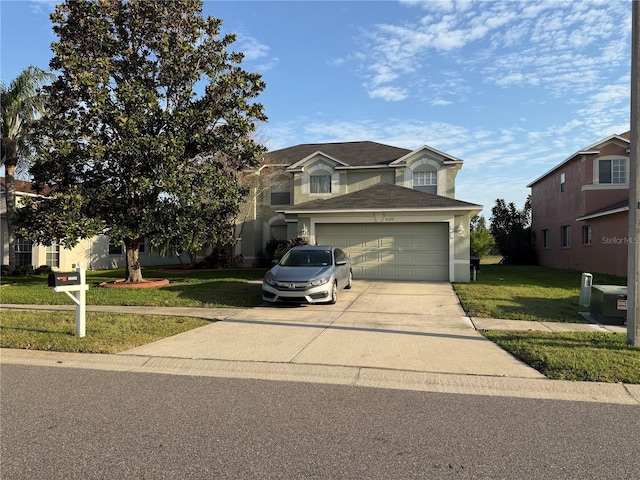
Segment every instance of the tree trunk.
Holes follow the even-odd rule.
[[[125,239],[126,261],[127,276],[124,282],[137,283],[142,282],[143,280],[141,267],[139,263],[139,253],[138,246],[139,248],[140,236],[132,239]]]
[[[5,169],[6,207],[7,211],[6,215],[8,243],[8,258],[9,272],[13,272],[17,268],[16,261],[15,243],[14,220],[16,204],[15,179],[15,174],[18,158],[18,151],[16,142],[13,138],[2,138],[4,144],[3,146],[6,154]]]

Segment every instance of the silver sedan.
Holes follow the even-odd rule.
[[[293,248],[283,256],[279,263],[266,273],[262,285],[262,300],[268,302],[329,303],[333,304],[337,301],[338,291],[351,288],[353,280],[352,268],[349,258],[345,252],[338,248],[329,246],[299,246]]]

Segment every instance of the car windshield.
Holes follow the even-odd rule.
[[[279,264],[283,266],[299,266],[303,267],[312,266],[327,266],[331,264],[331,250],[290,250],[285,256]]]

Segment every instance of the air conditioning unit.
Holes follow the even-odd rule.
[[[601,323],[626,324],[627,318],[627,286],[605,285],[592,285],[591,293],[590,314],[592,318]]]

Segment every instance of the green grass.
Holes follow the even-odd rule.
[[[550,378],[560,380],[607,382],[613,383],[618,382],[640,384],[640,347],[634,347],[627,344],[625,335],[601,332],[563,332],[559,333],[541,332],[529,332],[486,331],[482,333],[501,347]]]
[[[578,304],[580,292],[581,272],[548,268],[536,266],[515,266],[495,264],[486,264],[483,260],[476,282],[466,284],[458,283],[453,285],[467,315],[474,317],[559,322],[584,323],[583,319],[578,315],[578,311],[585,311]],[[626,279],[607,275],[594,274],[594,284],[626,285]]]
[[[208,271],[169,269],[147,267],[142,270],[145,279],[169,278],[170,284],[164,287],[139,289],[112,289],[99,287],[100,283],[124,278],[124,269],[93,271],[87,271],[87,282],[90,288],[87,294],[87,305],[113,305],[230,308],[246,308],[259,305],[261,301],[261,288],[259,283],[248,283],[262,279],[265,271],[249,269],[241,270],[220,270]],[[0,292],[0,303],[9,304],[40,304],[51,305],[70,304],[71,300],[63,293],[55,293],[47,284],[47,275],[3,277]]]
[[[0,347],[65,352],[102,353],[115,353],[203,326],[211,322],[200,318],[142,315],[131,315],[87,312],[86,317],[86,336],[82,338],[75,336],[75,312],[3,310],[0,328]]]

